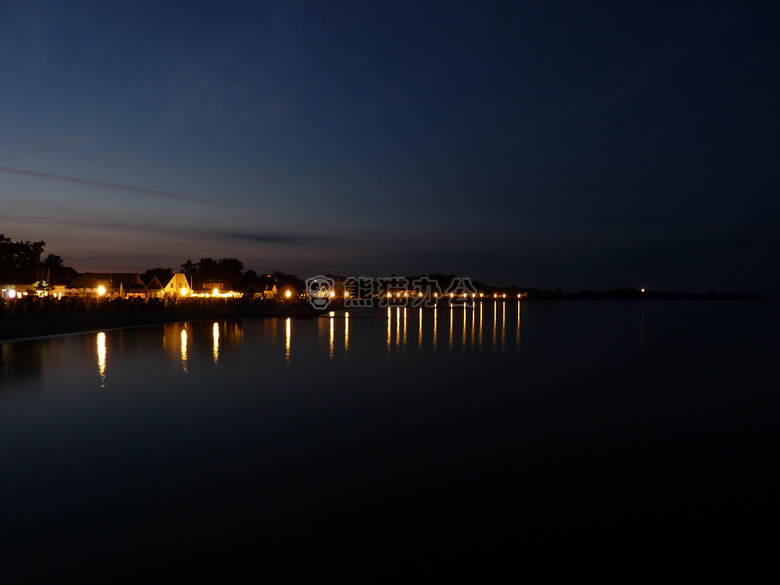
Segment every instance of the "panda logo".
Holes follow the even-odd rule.
[[[306,290],[310,305],[316,309],[325,309],[330,303],[334,290],[335,283],[333,279],[322,275],[317,275],[306,280]]]

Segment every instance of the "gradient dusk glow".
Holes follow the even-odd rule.
[[[79,271],[141,271],[157,266],[178,268],[186,259],[234,257],[258,272],[280,270],[301,275],[451,273],[494,284],[578,289],[625,287],[702,291],[710,289],[780,294],[780,182],[777,168],[780,155],[780,10],[775,2],[650,2],[223,2],[66,3],[36,0],[7,2],[0,12],[0,232],[16,240],[46,240],[46,249]]]

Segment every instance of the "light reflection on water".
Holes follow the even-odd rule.
[[[390,354],[392,345],[392,311],[389,306],[387,309],[387,347],[388,355]]]
[[[329,350],[329,355],[330,359],[333,359],[334,351],[335,329],[334,316],[331,312],[329,322],[330,320],[330,327]]]
[[[314,534],[317,550],[350,562],[365,558],[368,569],[397,561],[398,543],[412,538],[409,549],[428,552],[431,541],[447,550],[484,551],[480,569],[498,558],[516,566],[516,542],[554,542],[562,534],[579,534],[554,552],[586,546],[580,529],[585,525],[597,555],[629,541],[646,552],[683,530],[682,551],[692,542],[717,543],[750,531],[730,530],[728,514],[754,519],[780,488],[767,446],[776,440],[778,312],[763,312],[766,305],[527,303],[493,301],[470,307],[340,313],[318,319],[265,319],[169,324],[0,345],[0,463],[5,529],[19,535],[14,553],[26,556],[25,567],[56,554],[70,570],[85,558],[100,565],[99,551],[111,550],[104,570],[136,568],[143,547],[190,567],[196,558],[235,559],[236,551],[251,550],[244,561],[254,566],[286,557],[321,562],[304,539]],[[715,536],[697,530],[703,518],[712,518]],[[443,553],[432,561],[451,562]]]
[[[493,306],[493,316],[492,339],[493,345],[495,348],[497,341],[497,317],[498,313],[497,308],[497,303],[498,302],[494,301]]]
[[[495,350],[506,352],[508,342],[515,352],[519,346],[521,302],[508,306],[506,302],[495,301],[486,309],[483,303],[454,305],[444,308],[425,309],[421,307],[416,311],[410,311],[408,307],[387,307],[381,314],[385,320],[385,344],[388,355],[401,355],[413,345],[419,350],[429,345],[436,349],[446,329],[446,347],[449,352],[457,351],[461,353],[479,352],[486,342]],[[339,348],[343,347],[343,358],[347,359],[350,347],[350,318],[357,324],[365,317],[377,318],[376,314],[331,312],[319,319],[327,326],[327,350],[329,359],[335,359],[340,356]],[[285,360],[290,363],[295,344],[293,329],[304,327],[305,321],[298,321],[287,318],[285,322]],[[513,308],[516,313],[512,321],[508,321]],[[511,337],[507,337],[509,329],[515,330]]]
[[[213,360],[215,365],[217,365],[219,361],[219,337],[220,333],[219,330],[219,326],[217,322],[215,322],[212,327],[213,345]]]
[[[188,373],[188,366],[187,359],[188,361],[187,350],[187,343],[188,337],[186,328],[181,329],[181,354],[182,368],[185,373]]]
[[[345,359],[348,358],[349,352],[349,314],[347,311],[344,318],[344,343]]]
[[[486,306],[478,303],[473,305],[463,304],[426,309],[421,307],[415,311],[405,307],[389,307],[379,312],[347,312],[335,311],[315,320],[322,335],[327,357],[331,360],[348,360],[354,343],[353,334],[359,331],[361,343],[365,342],[366,324],[383,318],[385,327],[384,344],[388,356],[403,356],[413,347],[419,355],[427,348],[435,350],[445,349],[448,355],[478,353],[486,347],[501,353],[518,351],[519,331],[507,338],[508,328],[520,328],[520,302],[516,304],[517,318],[509,322],[510,308],[503,302],[494,302]],[[182,371],[190,373],[192,369],[193,348],[202,346],[201,325],[196,323],[178,323],[163,326],[164,347],[172,349],[175,345]],[[288,364],[299,363],[306,355],[306,351],[298,356],[297,345],[305,340],[301,335],[310,328],[311,320],[286,318],[277,321],[269,319],[267,323],[278,323],[282,329],[284,362]],[[229,323],[209,323],[209,342],[212,364],[221,365],[226,328],[230,327],[238,333],[232,336],[234,345],[241,342],[243,330],[251,321],[238,321]],[[272,337],[277,325],[270,325],[264,335]],[[445,345],[441,345],[442,338],[446,340]]]
[[[453,315],[454,307],[450,304],[449,317],[449,347],[451,351],[453,345],[453,341],[454,337],[453,336],[454,320]]]
[[[458,350],[462,353],[479,351],[485,342],[486,335],[492,348],[504,351],[507,343],[507,331],[509,327],[515,327],[519,330],[510,338],[514,343],[520,339],[519,328],[521,304],[517,303],[517,319],[508,325],[507,318],[508,309],[505,302],[494,302],[491,310],[492,322],[485,323],[483,305],[478,303],[473,305],[464,304],[451,306],[441,310],[437,307],[429,310],[419,309],[415,312],[411,312],[405,307],[386,308],[386,330],[385,341],[388,355],[400,355],[414,343],[420,350],[429,343],[436,350],[442,327],[446,329],[446,346],[449,351]],[[443,310],[445,318],[440,318]]]
[[[289,316],[285,321],[285,361],[288,365],[290,363],[291,345],[291,338],[292,326],[291,319]]]
[[[433,312],[433,346],[436,350],[438,335],[438,306],[435,306]]]
[[[515,344],[518,351],[519,351],[520,343],[521,321],[521,301],[517,300],[517,308],[516,310],[517,314],[516,335]]]
[[[422,344],[423,334],[423,311],[422,307],[419,308],[418,319],[418,348],[421,348]]]
[[[480,352],[487,338],[494,350],[503,352],[506,348],[507,311],[504,303],[493,302],[491,321],[485,323],[483,304],[451,306],[444,313],[445,319],[440,319],[442,311],[437,308],[427,310],[422,307],[411,313],[407,307],[386,308],[386,337],[385,342],[388,355],[402,356],[410,346],[416,346],[419,354],[429,344],[435,351],[438,345],[442,327],[447,329],[447,351]],[[177,323],[161,326],[164,349],[175,350],[183,373],[190,373],[193,347],[202,343],[193,335],[202,325],[195,323]],[[349,358],[350,342],[350,315],[346,311],[342,316],[332,312],[320,320],[327,322],[327,339],[328,357],[332,360],[338,357]],[[225,333],[230,328],[233,345],[242,343],[244,323],[240,321],[222,323],[214,322],[209,325],[209,344],[211,352],[211,362],[216,366],[220,366],[220,356]],[[307,328],[307,321],[298,321],[288,317],[283,320],[284,336],[284,363],[291,364],[294,360],[294,329]],[[101,387],[105,387],[108,355],[106,332],[99,332],[96,339],[98,365]],[[517,302],[517,313],[514,349],[519,351],[521,304]],[[351,317],[360,323],[365,314],[356,316]],[[336,350],[343,346],[343,356]]]
[[[105,388],[106,374],[106,336],[105,332],[99,332],[97,335],[97,346],[98,368],[101,384],[101,388]]]
[[[503,353],[505,349],[506,337],[506,302],[503,301],[501,311],[502,320],[501,333],[501,348]]]
[[[396,307],[396,346],[400,348],[401,346],[401,338],[402,334],[401,327],[401,320],[400,322],[401,317],[400,308]]]
[[[314,321],[319,326],[326,357],[331,360],[349,361],[355,349],[363,349],[377,330],[372,324],[384,318],[386,355],[396,357],[407,355],[410,350],[422,356],[429,352],[445,351],[447,355],[520,355],[525,303],[494,300],[490,302],[412,310],[406,307],[393,307],[373,312],[335,312]],[[176,358],[181,372],[192,374],[194,359],[199,368],[203,367],[203,351],[208,347],[209,362],[216,367],[222,366],[226,343],[235,348],[241,347],[247,327],[253,330],[252,320],[202,323],[177,323],[159,326],[156,330],[161,332],[163,355]],[[310,338],[311,320],[286,318],[261,320],[265,338],[272,343],[278,340],[282,349],[280,357],[288,365],[305,363],[316,348],[317,341]],[[104,389],[117,381],[113,371],[109,381],[108,370],[113,357],[120,349],[116,337],[133,335],[127,329],[124,333],[100,332],[91,337],[96,357],[99,386]],[[637,306],[634,319],[636,336],[633,346],[641,352],[645,351],[648,335],[645,309]],[[13,346],[5,344],[4,354],[11,356],[4,365],[5,369],[13,367]],[[29,342],[58,348],[60,340]],[[547,306],[542,305],[535,309],[537,317],[547,311]],[[44,364],[52,361],[51,353],[45,353]],[[153,352],[154,343],[147,348]]]
[[[464,303],[463,309],[463,313],[462,317],[463,325],[462,352],[466,353],[465,352],[467,343],[467,307]],[[473,314],[473,308],[472,311]]]
[[[164,354],[168,352],[174,352],[183,373],[189,373],[191,364],[191,351],[195,342],[193,333],[200,330],[201,324],[181,323],[170,324],[157,326],[158,330],[162,332],[162,341],[161,348]],[[230,342],[233,347],[240,346],[243,340],[243,329],[240,321],[212,322],[209,330],[208,345],[211,352],[211,360],[215,366],[220,365],[220,340]],[[108,357],[112,351],[120,351],[119,347],[108,348],[108,335],[104,332],[98,332],[96,336],[97,358],[98,371],[102,388],[106,388]],[[287,330],[286,346],[287,352],[286,357],[289,361],[290,339],[290,328],[288,319]],[[135,330],[127,329],[128,334]],[[120,331],[117,335],[121,336],[124,334]],[[201,341],[207,341],[204,336]]]

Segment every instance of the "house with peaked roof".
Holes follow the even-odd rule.
[[[147,298],[164,298],[164,291],[165,287],[157,277],[158,276],[152,276],[146,283],[147,294]]]
[[[265,284],[261,293],[263,299],[272,300],[276,298],[278,294],[277,287],[275,283]]]
[[[254,283],[249,284],[243,288],[243,295],[245,298],[249,298],[257,300],[271,300],[277,297],[277,288],[275,283],[254,282]]]
[[[201,284],[200,289],[204,292],[214,294],[223,294],[232,290],[233,288],[229,281],[221,280],[215,280],[204,280]]]
[[[165,283],[161,283],[163,287],[163,296],[168,297],[184,297],[192,295],[192,288],[185,274],[181,273],[173,273],[169,281]]]
[[[134,279],[128,284],[126,288],[123,287],[123,295],[121,292],[119,296],[126,297],[147,298],[147,287],[144,283],[140,275],[136,275]]]
[[[237,297],[243,295],[243,288],[236,282],[230,279],[210,278],[194,274],[192,284],[194,295],[204,297]]]

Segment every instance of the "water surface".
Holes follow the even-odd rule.
[[[465,573],[482,578],[505,571],[541,579],[575,575],[655,577],[674,564],[690,571],[755,565],[768,551],[760,529],[774,527],[778,398],[778,306],[772,302],[508,303],[420,311],[410,308],[311,320],[263,319],[172,324],[0,344],[0,486],[5,531],[14,536],[2,553],[6,574],[60,580],[170,579],[197,576],[232,579],[241,574],[280,578],[313,572],[323,578],[365,582],[411,575]]]

